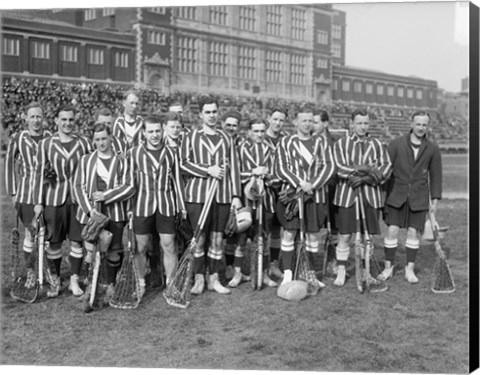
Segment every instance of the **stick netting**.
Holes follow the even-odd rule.
[[[434,293],[451,293],[455,291],[455,286],[452,274],[449,265],[445,256],[438,256],[435,261],[433,271],[432,282],[432,286],[431,288]]]
[[[194,244],[190,243],[190,245],[180,260],[172,277],[167,284],[167,286],[163,292],[163,295],[167,303],[172,306],[182,308],[187,308],[190,303],[191,297],[191,292],[193,273],[193,264],[194,258],[193,254]]]
[[[388,290],[388,286],[386,282],[377,278],[381,274],[382,270],[378,261],[374,253],[373,249],[369,251],[369,262],[370,268],[369,266],[370,275],[366,275],[366,277],[369,277],[369,290],[371,293],[382,292]]]
[[[112,307],[122,309],[132,309],[137,308],[141,301],[140,288],[138,274],[138,270],[134,256],[132,253],[128,252],[123,259],[122,265],[117,275],[115,286],[114,293],[108,304]]]
[[[304,245],[305,244],[299,243],[297,249],[297,254],[295,262],[295,270],[293,280],[301,280],[307,282],[307,295],[312,296],[317,294],[320,288],[320,286],[315,274],[315,272],[310,265]]]
[[[322,278],[326,278],[333,279],[336,277],[337,273],[336,251],[335,247],[336,245],[332,238],[331,234],[327,234],[327,237],[324,246],[323,263]]]

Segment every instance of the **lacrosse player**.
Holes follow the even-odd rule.
[[[286,109],[280,106],[274,106],[271,110],[267,119],[268,127],[266,133],[266,142],[270,144],[270,146],[276,149],[279,143],[281,138],[288,134],[282,130],[288,117],[288,113]],[[280,269],[279,264],[279,259],[281,244],[281,235],[282,227],[276,215],[274,215],[271,227],[270,236],[270,251],[271,261],[269,271],[270,275],[279,279],[283,278],[283,273]],[[276,208],[279,190],[279,186],[273,188],[274,192],[274,204]]]
[[[106,254],[107,264],[107,296],[113,295],[115,279],[121,264],[123,253],[123,246],[122,241],[124,224],[126,220],[125,207],[123,202],[133,194],[133,186],[128,180],[129,176],[127,161],[115,153],[112,146],[112,137],[111,128],[105,124],[96,124],[93,130],[93,140],[96,150],[80,159],[80,164],[76,171],[74,188],[78,202],[77,219],[83,226],[87,223],[89,217],[97,212],[96,203],[101,202],[100,212],[109,217],[110,221],[105,229],[112,233],[112,241]],[[84,245],[87,251],[85,263],[91,263],[94,246],[95,244],[85,241]]]
[[[112,133],[114,120],[113,119],[113,115],[109,108],[104,107],[99,109],[95,112],[95,125],[104,124],[109,127]],[[126,155],[127,147],[127,143],[125,139],[112,135],[111,136],[111,141],[112,147],[115,153],[120,155],[124,157]]]
[[[146,254],[153,233],[160,238],[160,244],[163,250],[163,258],[166,276],[168,282],[174,271],[178,260],[175,247],[175,218],[179,212],[186,218],[186,213],[179,170],[176,165],[178,161],[175,155],[175,150],[166,146],[160,116],[150,116],[145,119],[143,127],[144,144],[133,147],[129,152],[131,180],[135,187],[135,193],[133,199],[133,222],[135,235],[137,243],[137,259],[139,266],[140,295],[145,294]],[[158,271],[152,269],[152,273]]]
[[[142,143],[143,141],[142,135],[143,135],[142,129],[144,120],[138,113],[140,105],[140,98],[138,93],[132,90],[127,90],[124,95],[122,103],[125,111],[114,122],[112,131],[114,136],[126,141],[129,149]]]
[[[182,130],[181,117],[179,113],[175,112],[168,112],[163,119],[163,125],[164,135],[167,146],[171,147],[178,152],[181,144],[181,134]]]
[[[379,212],[383,204],[381,197],[380,184],[384,183],[390,174],[391,164],[389,156],[379,140],[368,135],[369,115],[367,111],[361,109],[354,111],[351,115],[351,133],[337,141],[334,146],[334,154],[337,171],[338,182],[335,193],[334,204],[338,206],[338,218],[337,222],[339,233],[339,238],[336,251],[338,270],[334,285],[343,287],[346,277],[346,267],[349,255],[349,243],[352,233],[356,233],[356,219],[355,202],[358,194],[363,194],[364,198],[366,218],[369,235],[380,234],[379,221]]]
[[[238,234],[238,244],[235,249],[234,266],[234,276],[227,286],[234,287],[239,285],[242,280],[250,280],[241,273],[241,268],[248,236],[253,240],[256,235],[268,235],[272,224],[275,210],[275,205],[274,192],[271,185],[279,180],[273,174],[273,167],[275,148],[265,141],[267,122],[261,118],[257,118],[249,121],[248,139],[241,144],[239,151],[239,156],[241,167],[241,181],[245,192],[243,197],[244,203],[253,209],[252,216],[253,220],[251,229]],[[278,284],[269,277],[269,271],[267,261],[269,257],[268,248],[265,248],[263,266],[264,266],[263,279],[264,284],[273,288]],[[258,221],[256,213],[258,204],[263,205],[263,233],[256,233],[258,230]],[[252,189],[248,190],[251,183],[262,184],[258,188],[257,196],[252,194]],[[258,194],[261,190],[264,193]],[[263,243],[267,243],[266,238]]]
[[[427,134],[431,116],[425,111],[417,111],[412,115],[411,128],[410,132],[391,141],[387,149],[393,165],[392,172],[392,177],[387,183],[386,204],[384,214],[386,223],[388,227],[384,241],[385,253],[385,269],[378,277],[383,280],[387,280],[393,276],[395,255],[398,245],[398,236],[399,228],[407,228],[405,279],[410,283],[419,283],[414,271],[415,260],[420,244],[419,233],[423,232],[426,216],[429,210],[436,214],[438,201],[442,195],[442,168],[441,155],[438,146],[427,138]]]
[[[39,141],[47,137],[52,136],[50,132],[44,129],[43,114],[43,110],[39,103],[32,102],[24,108],[25,113],[23,116],[27,125],[27,129],[20,131],[13,135],[9,142],[5,159],[5,174],[6,192],[10,195],[18,216],[25,228],[25,233],[23,245],[24,256],[27,267],[27,288],[34,286],[36,277],[31,259],[31,255],[33,250],[34,242],[31,232],[27,229],[34,219],[33,188],[36,182],[35,177],[35,171],[36,155]],[[17,172],[17,163],[20,163],[20,170]]]
[[[190,293],[201,294],[204,288],[205,280],[204,276],[205,262],[204,248],[206,237],[209,236],[210,244],[207,255],[209,259],[209,270],[208,289],[224,294],[230,293],[230,289],[226,288],[220,283],[218,274],[223,255],[222,242],[225,229],[231,206],[235,208],[241,207],[240,167],[238,161],[238,156],[231,137],[224,130],[217,129],[218,113],[218,103],[213,98],[205,97],[199,102],[200,115],[202,126],[192,132],[183,140],[181,153],[183,174],[186,178],[186,198],[188,215],[192,228],[196,227],[208,191],[213,179],[219,180],[216,196],[206,222],[204,231],[200,234],[194,256],[194,265],[195,283]]]
[[[75,192],[73,188],[73,180],[80,157],[93,151],[89,139],[74,133],[75,125],[75,108],[71,106],[63,106],[58,109],[55,121],[58,129],[57,133],[40,141],[38,147],[35,174],[34,194],[35,214],[39,216],[43,213],[47,228],[47,235],[46,239],[51,245],[45,249],[54,280],[53,284],[47,294],[48,298],[58,296],[60,289],[60,274],[62,255],[62,243],[68,237],[70,241],[70,257],[71,273],[69,289],[76,296],[81,296],[83,292],[78,283],[78,276],[81,268],[83,257],[83,252],[81,232],[82,228],[76,217],[77,207]]]
[[[313,119],[313,110],[306,108],[301,108],[296,114],[294,121],[296,133],[282,138],[276,152],[275,168],[277,175],[283,183],[283,190],[287,194],[279,194],[279,199],[277,203],[277,214],[283,228],[281,248],[284,270],[284,276],[282,284],[292,281],[292,271],[295,247],[294,242],[299,227],[298,211],[289,217],[289,203],[294,202],[299,192],[303,192],[304,196],[306,245],[310,265],[314,265],[315,255],[318,251],[318,243],[316,235],[325,223],[327,206],[323,190],[324,186],[335,173],[332,151],[324,137],[312,137]],[[314,282],[320,287],[326,286],[318,280]],[[315,277],[313,268],[311,276]]]

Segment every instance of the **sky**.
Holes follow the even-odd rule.
[[[382,71],[386,73],[420,77],[437,81],[439,87],[449,91],[458,92],[461,88],[461,79],[469,75],[468,10],[469,3],[458,4],[459,12],[454,2],[417,2],[415,3],[371,3],[337,4],[333,7],[346,12],[346,65]]]
[[[447,1],[425,2],[427,1],[386,3],[387,2],[365,3],[350,0],[348,4],[334,4],[335,8],[346,12],[346,65],[361,68],[377,70],[387,73],[407,76],[411,75],[437,81],[438,87],[448,91],[457,92],[461,90],[461,80],[469,75],[468,12],[468,2],[461,2],[465,7],[456,6],[455,2]],[[138,0],[134,3],[124,0],[83,0],[81,4],[82,8],[95,7],[189,5],[225,5],[282,3],[286,4],[316,2],[327,2],[323,1],[263,0],[258,1],[246,0],[241,1],[229,0],[199,0],[195,1],[175,0]],[[35,8],[40,6],[38,1],[26,0],[17,0],[0,7]],[[64,0],[44,0],[40,3],[43,8],[56,8],[73,7],[79,4],[66,4]],[[477,5],[479,0],[474,0]]]

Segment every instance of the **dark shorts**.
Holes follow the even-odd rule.
[[[17,214],[19,218],[22,223],[26,228],[31,224],[34,217],[35,216],[34,211],[34,205],[32,204],[19,203],[15,203],[15,207],[17,211]]]
[[[327,205],[323,203],[316,203],[312,200],[305,203],[305,228],[307,233],[314,233],[319,231],[326,223]],[[286,206],[279,201],[277,203],[277,217],[280,222],[282,226],[286,230],[297,230],[300,228],[298,215],[288,222],[285,217]]]
[[[108,231],[112,233],[112,240],[111,244],[109,248],[111,250],[123,250],[123,240],[124,222],[116,222],[110,221],[106,227],[104,228]],[[82,231],[83,229],[85,225],[86,224],[81,224]]]
[[[72,241],[82,242],[83,240],[81,236],[82,226],[75,217],[78,209],[78,205],[69,203],[65,203],[60,206],[45,206],[44,211],[44,217],[47,228],[46,233],[47,233],[46,238],[52,244],[62,243],[67,238]]]
[[[414,228],[421,232],[424,230],[426,216],[428,212],[427,210],[421,211],[412,211],[409,204],[408,200],[399,208],[393,207],[387,204],[384,211],[384,220],[387,225],[395,225],[401,228]]]
[[[133,220],[134,233],[137,235],[142,235],[158,233],[165,234],[175,234],[176,231],[175,216],[167,216],[160,214],[158,210],[153,215],[146,217],[136,216]]]
[[[230,204],[220,204],[214,201],[207,216],[204,227],[204,232],[224,232],[229,215],[230,211]],[[203,203],[186,203],[186,206],[188,215],[188,219],[193,230],[195,231],[201,214],[202,209],[204,205]]]
[[[355,204],[348,208],[338,207],[338,218],[337,223],[338,229],[340,234],[349,234],[357,232],[356,211]],[[379,217],[380,209],[376,209],[372,207],[367,203],[365,205],[365,212],[367,225],[369,234],[380,234]]]

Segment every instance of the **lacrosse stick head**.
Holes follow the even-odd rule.
[[[455,291],[455,286],[452,274],[448,263],[446,257],[437,257],[434,265],[433,272],[432,285],[431,290],[435,293],[451,293]]]
[[[168,304],[171,306],[181,308],[187,308],[190,303],[191,297],[191,288],[193,272],[193,261],[194,259],[192,250],[189,245],[189,249],[187,249],[181,259],[174,274],[167,284],[167,286],[163,292],[163,296]]]

